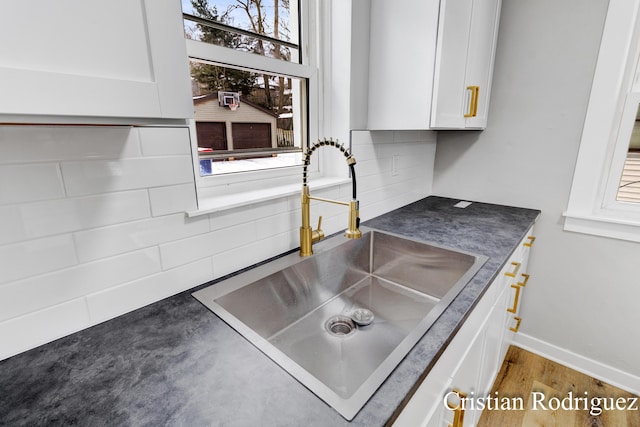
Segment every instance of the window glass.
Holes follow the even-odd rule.
[[[640,107],[636,112],[634,123],[625,157],[622,173],[618,188],[616,200],[620,201],[636,203],[640,203]]]
[[[213,63],[191,60],[190,64],[196,127],[201,175],[206,175],[299,165],[301,161],[302,122],[301,103],[304,79],[240,70]]]
[[[182,7],[184,18],[185,38],[201,41],[282,60],[295,62],[299,62],[297,3],[289,0],[271,0],[267,1],[259,0],[182,0]]]

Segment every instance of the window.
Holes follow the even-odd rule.
[[[311,33],[304,23],[309,22],[309,2],[297,2],[293,0],[277,0],[266,2],[259,0],[182,0],[183,17],[190,67],[195,117],[194,123],[201,177],[253,172],[270,169],[290,169],[301,164],[302,152],[313,126],[314,110],[309,107],[308,99],[315,86],[316,73],[311,55],[305,56],[300,52],[311,52],[309,38]]]
[[[636,203],[640,203],[640,107],[635,112],[635,118],[632,122],[632,129],[628,146],[624,158],[623,166],[617,190],[616,200]],[[640,103],[636,103],[636,108]],[[624,148],[624,142],[621,146]]]
[[[187,38],[269,57],[300,63],[299,44],[298,6],[295,0],[269,0],[269,4],[260,0],[182,0],[183,15],[185,22],[185,32]]]
[[[576,167],[568,205],[565,215],[565,230],[580,232],[640,242],[640,202],[628,197],[628,190],[637,185],[638,178],[627,178],[629,168],[627,160],[636,156],[633,134],[640,104],[640,82],[637,66],[640,55],[640,29],[638,23],[640,0],[631,0],[623,2],[609,2],[608,11],[604,29]]]
[[[640,203],[640,119],[639,115],[640,109],[640,92],[634,89],[628,95],[623,110],[617,139],[615,145],[605,200],[608,206],[616,207],[620,209],[633,210],[637,209],[636,204]]]

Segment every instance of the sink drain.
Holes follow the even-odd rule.
[[[325,329],[332,335],[340,337],[345,337],[350,335],[356,331],[356,326],[352,319],[346,316],[339,315],[329,318],[325,323]]]

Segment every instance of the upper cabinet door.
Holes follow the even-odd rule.
[[[438,38],[438,46],[431,120],[431,129],[482,129],[486,127],[500,11],[502,0],[441,0]]]
[[[429,129],[437,33],[439,0],[371,0],[370,45],[369,55],[368,128],[372,130],[381,129]]]
[[[371,0],[371,8],[368,119],[367,125],[369,129],[482,129],[486,127],[501,0]]]
[[[193,116],[188,69],[179,1],[171,0],[113,0],[102,2],[79,0],[35,0],[28,2],[0,2],[0,40],[3,46],[0,60],[0,121],[40,121],[39,116],[64,116],[67,122],[84,121],[97,117],[124,118],[187,118]]]
[[[473,6],[466,73],[466,87],[478,87],[477,98],[474,109],[475,114],[466,118],[465,127],[472,129],[485,129],[487,122],[493,71],[498,33],[499,19],[501,8],[501,0],[474,0]]]
[[[470,36],[473,0],[441,0],[440,14],[437,43],[437,53],[436,57],[431,122],[431,127],[452,128],[463,128],[465,123],[463,110],[466,96],[465,90],[466,72],[468,56],[468,47]]]

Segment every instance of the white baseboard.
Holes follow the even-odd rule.
[[[514,345],[580,372],[600,380],[606,383],[637,395],[640,395],[640,377],[624,372],[620,370],[577,354],[570,351],[548,343],[522,333],[514,334],[512,342]]]

